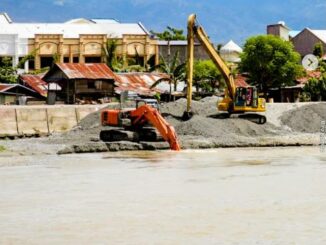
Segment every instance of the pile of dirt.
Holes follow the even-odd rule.
[[[161,108],[162,114],[166,116],[166,118],[175,128],[178,135],[188,135],[208,137],[230,137],[230,135],[247,136],[252,137],[264,135],[273,135],[277,134],[279,129],[273,125],[268,123],[263,125],[259,125],[253,122],[235,117],[220,119],[213,118],[217,113],[216,104],[219,98],[214,96],[212,97],[207,97],[199,101],[192,101],[192,111],[195,115],[188,121],[182,121],[181,117],[186,107],[186,99],[182,99],[165,104]]]
[[[236,116],[229,118],[219,119],[213,118],[217,113],[216,104],[219,97],[208,97],[198,101],[192,101],[192,110],[195,114],[189,121],[182,121],[181,118],[186,107],[186,99],[180,99],[174,102],[166,103],[160,106],[161,113],[170,124],[174,126],[183,148],[206,148],[225,147],[248,146],[293,145],[308,145],[315,144],[316,140],[315,137],[309,138],[309,136],[301,137],[304,133],[312,133],[319,132],[321,120],[326,120],[326,104],[311,104],[306,106],[302,106],[291,111],[287,111],[281,116],[280,120],[282,124],[281,127],[270,123],[262,125],[243,119],[241,119]],[[166,149],[167,144],[135,143],[109,143],[105,145],[99,139],[100,132],[103,128],[100,124],[100,110],[87,116],[74,128],[66,133],[53,135],[46,141],[51,144],[62,144],[65,148],[62,152],[88,152],[136,149]],[[120,105],[112,105],[108,108],[118,108]],[[289,128],[300,133],[294,135]]]
[[[289,111],[281,116],[281,121],[283,125],[285,125],[294,131],[308,133],[318,133],[321,129],[321,125],[322,121],[326,121],[326,103],[317,103],[305,105],[295,109]]]
[[[211,97],[206,97],[199,101],[192,101],[191,108],[192,112],[197,115],[207,116],[209,115],[216,114],[217,111],[216,106],[217,102],[219,99],[219,97],[213,96]],[[182,98],[178,100],[177,101],[163,104],[160,107],[161,112],[164,114],[175,116],[182,116],[182,115],[186,109],[187,101],[185,98]]]

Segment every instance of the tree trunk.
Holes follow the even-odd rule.
[[[172,84],[170,82],[170,88],[169,97],[169,101],[171,101],[172,93]]]

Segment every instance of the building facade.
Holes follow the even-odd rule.
[[[277,24],[272,24],[267,26],[267,34],[271,35],[278,36],[287,41],[289,41],[289,36],[290,28],[286,26],[284,22],[282,21],[281,21]]]
[[[104,50],[108,40],[116,40],[117,45],[116,54],[122,60],[124,65],[134,64],[136,58],[144,65],[149,61],[158,61],[157,57],[158,53],[157,41],[153,39],[145,28],[141,23],[121,23],[115,20],[109,19],[95,19],[91,20],[83,19],[76,19],[61,23],[13,23],[7,14],[3,13],[0,16],[0,57],[11,56],[13,65],[17,65],[19,60],[27,54],[33,54],[35,57],[33,61],[29,61],[24,67],[26,71],[43,68],[52,64],[54,60],[61,63],[97,63],[104,62],[106,58]]]
[[[317,43],[321,43],[326,51],[326,30],[315,30],[308,28],[306,28],[301,31],[292,31],[286,26],[285,26],[284,22],[279,22],[278,24],[268,25],[267,28],[267,34],[278,36],[285,40],[293,42],[294,48],[302,57],[313,52],[314,47]]]
[[[326,30],[312,30],[308,28],[306,28],[303,30],[298,34],[292,38],[292,42],[294,46],[296,51],[302,56],[313,53],[314,46],[318,43],[322,43],[324,50],[326,50]]]
[[[187,58],[187,42],[186,40],[182,40],[168,41],[167,41],[162,40],[158,41],[158,50],[159,56],[164,57],[165,61],[172,60],[177,51],[179,54],[179,59],[181,63],[186,62]],[[209,55],[207,53],[201,44],[197,42],[195,42],[194,47],[194,53],[195,59],[199,60],[203,60],[210,59]]]

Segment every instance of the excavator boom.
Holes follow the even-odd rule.
[[[147,105],[143,105],[130,113],[130,114],[132,121],[132,125],[135,127],[141,126],[145,123],[150,122],[160,133],[163,138],[169,143],[171,150],[174,150],[179,151],[181,148],[178,142],[177,136],[174,129],[160,114],[156,109],[152,107]]]
[[[261,112],[265,112],[265,98],[258,98],[258,93],[256,87],[236,87],[232,73],[226,64],[219,55],[210,41],[202,26],[198,25],[196,21],[196,14],[191,14],[188,18],[188,22],[187,29],[188,33],[187,37],[188,41],[187,72],[187,109],[185,112],[183,117],[185,120],[190,118],[192,114],[191,110],[192,92],[193,75],[194,53],[194,41],[196,37],[217,68],[221,73],[227,86],[223,100],[218,103],[218,110],[228,112],[228,116],[233,113]],[[266,117],[257,115],[259,119],[259,123],[266,123]]]
[[[221,73],[226,83],[228,91],[228,95],[232,98],[234,98],[236,88],[232,74],[228,67],[221,58],[216,51],[214,47],[211,43],[207,35],[202,27],[196,24],[196,14],[191,14],[188,19],[188,28],[187,26],[188,33],[187,37],[188,41],[188,67],[187,71],[188,85],[188,95],[190,95],[188,99],[188,103],[187,110],[190,110],[191,96],[191,90],[193,79],[193,74],[194,52],[194,38],[196,37],[202,45],[209,56]]]

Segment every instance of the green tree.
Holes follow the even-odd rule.
[[[12,58],[10,57],[3,57],[0,64],[0,82],[3,83],[16,83],[17,81],[17,72],[16,68],[12,66]]]
[[[221,83],[222,79],[221,73],[219,71],[211,60],[196,60],[194,63],[194,74],[193,76],[194,84],[196,87],[197,93],[200,87],[201,88],[203,89],[207,92],[212,92],[216,86],[216,82],[219,81],[219,85],[224,85],[224,83]]]
[[[303,89],[304,92],[310,95],[311,100],[314,101],[326,100],[326,73],[325,73],[318,79],[314,78],[310,78],[306,84],[305,85]]]
[[[117,40],[115,39],[109,39],[105,45],[105,46],[103,49],[104,55],[105,53],[105,58],[107,66],[114,71],[122,71],[123,69],[123,62],[122,58],[117,57],[116,53],[117,47]]]
[[[273,35],[260,35],[249,38],[245,43],[243,52],[241,55],[240,71],[248,73],[249,77],[249,82],[254,85],[255,85],[266,94],[269,88],[281,87],[293,84],[296,77],[300,76],[303,72],[303,67],[299,64],[300,60],[300,55],[294,51],[293,45],[291,43]]]
[[[152,89],[162,82],[168,82],[170,86],[170,93],[169,91],[170,96],[170,100],[171,100],[172,90],[172,85],[174,85],[174,91],[176,91],[178,81],[183,80],[185,80],[185,67],[186,67],[185,63],[180,63],[179,57],[179,53],[177,52],[176,52],[171,62],[166,62],[162,56],[161,57],[161,61],[158,65],[154,66],[149,71],[153,71],[157,70],[161,72],[165,73],[169,76],[168,77],[157,80],[151,87]]]
[[[168,26],[167,25],[167,29],[160,33],[161,32],[154,32],[152,29],[150,32],[155,35],[160,39],[158,40],[168,40],[166,41],[175,40],[186,40],[186,38],[184,34],[182,29],[178,29]]]
[[[315,44],[313,49],[313,53],[314,55],[319,57],[320,58],[322,57],[324,53],[323,44],[320,42],[319,42]]]

